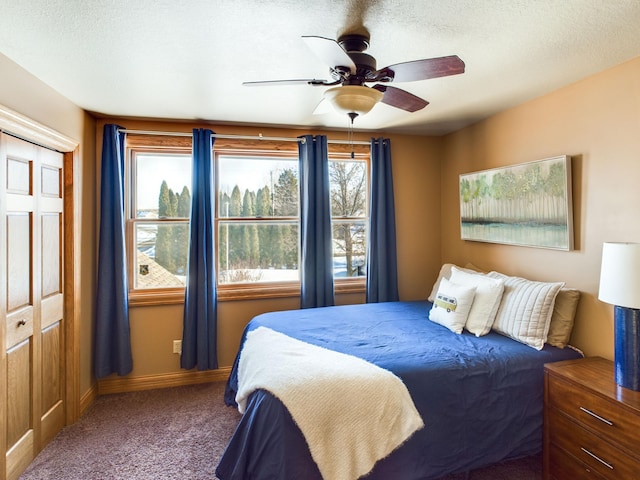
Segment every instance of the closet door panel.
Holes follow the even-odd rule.
[[[31,195],[32,175],[32,165],[30,161],[22,159],[8,157],[7,162],[6,189],[7,193],[27,195]]]
[[[46,445],[64,425],[63,379],[62,346],[62,321],[60,320],[42,330],[41,339],[42,350],[41,381],[41,445]]]
[[[48,213],[41,216],[42,248],[42,297],[46,298],[52,295],[61,293],[61,278],[62,266],[61,243],[61,235],[62,215],[58,213]]]
[[[12,212],[7,214],[6,222],[7,248],[7,312],[9,313],[20,308],[32,305],[33,294],[31,285],[32,271],[31,239],[32,225],[32,214],[25,212]]]
[[[43,165],[41,169],[42,180],[41,183],[41,193],[43,196],[47,196],[55,198],[61,198],[61,166],[55,165]],[[56,164],[56,159],[52,159]]]
[[[31,411],[30,407],[31,403],[31,386],[32,378],[30,366],[31,360],[31,352],[32,346],[29,338],[13,347],[7,352],[8,370],[8,389],[7,394],[9,401],[7,439],[9,445],[14,445],[24,436],[32,430]]]
[[[35,434],[33,422],[32,405],[33,405],[32,390],[33,376],[31,367],[33,347],[31,337],[7,350],[7,430],[6,434],[8,450],[6,456],[7,479],[15,479],[25,469],[35,456],[34,452]]]

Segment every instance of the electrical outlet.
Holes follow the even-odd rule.
[[[173,343],[173,353],[176,354],[181,354],[182,346],[182,341],[180,340],[174,340]]]

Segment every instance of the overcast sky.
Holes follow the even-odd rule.
[[[168,185],[175,193],[180,193],[186,184],[191,192],[191,155],[138,155],[136,160],[137,176],[138,181],[136,185],[137,205],[139,210],[157,209],[159,192],[163,179]],[[282,170],[286,168],[297,168],[297,160],[266,159],[241,160],[236,157],[222,157],[220,164],[220,176],[224,179],[220,187],[221,191],[230,193],[236,184],[243,194],[246,189],[254,191],[267,185],[271,185],[270,172],[273,171],[273,183],[277,182],[277,178]]]

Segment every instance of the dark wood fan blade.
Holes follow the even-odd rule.
[[[269,86],[292,85],[332,85],[336,83],[332,81],[330,82],[325,80],[311,79],[292,79],[288,80],[279,80],[257,81],[243,82],[242,85],[247,86]]]
[[[389,85],[377,84],[370,88],[373,88],[383,93],[384,95],[381,102],[409,112],[414,112],[420,110],[428,105],[429,102],[406,91]]]
[[[460,74],[465,72],[465,64],[457,55],[443,57],[419,60],[392,65],[380,70],[380,72],[392,72],[393,82],[409,82]]]
[[[345,51],[335,40],[316,36],[302,36],[303,39],[316,56],[332,69],[339,66],[349,68],[352,74],[356,72],[356,66],[354,62]]]

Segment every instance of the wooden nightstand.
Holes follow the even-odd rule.
[[[640,478],[640,393],[620,387],[615,383],[613,363],[600,357],[591,357],[582,359],[545,364],[545,394],[543,454],[544,462],[544,480],[583,479],[611,479],[620,480]]]

